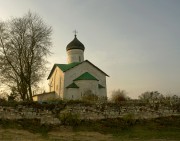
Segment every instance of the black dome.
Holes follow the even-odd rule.
[[[85,48],[83,44],[77,39],[76,34],[75,37],[73,40],[74,41],[72,41],[67,45],[66,49],[67,51],[73,49],[80,49],[84,51]]]

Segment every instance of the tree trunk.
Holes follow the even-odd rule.
[[[32,94],[31,84],[28,84],[29,96],[29,101],[33,101]]]

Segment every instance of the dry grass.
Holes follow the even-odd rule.
[[[45,141],[40,134],[34,134],[24,130],[10,129],[0,129],[0,141]]]
[[[117,138],[110,134],[103,134],[96,132],[92,132],[82,131],[74,132],[70,129],[66,128],[65,130],[64,128],[58,131],[53,131],[49,132],[47,136],[45,136],[45,137],[39,134],[30,133],[30,132],[24,130],[10,129],[0,129],[0,141],[93,141],[91,140],[96,141],[143,141],[142,139],[134,138],[135,139],[119,138],[119,137]],[[160,139],[146,139],[146,141],[176,141],[178,140]]]
[[[55,131],[49,132],[47,136],[42,136],[39,134],[30,133],[30,132],[22,130],[12,129],[0,129],[0,141],[93,141],[114,141],[113,136],[111,135],[106,135],[96,132],[74,132],[70,130],[64,131]]]
[[[67,131],[69,132],[63,131],[65,132],[53,132],[49,133],[49,138],[50,140],[67,141],[93,141],[91,140],[96,141],[114,141],[113,136],[111,135],[106,135],[96,132],[73,132]]]
[[[0,141],[180,141],[180,116],[175,117],[171,116],[169,117],[165,117],[149,120],[138,120],[135,122],[129,118],[125,119],[110,119],[95,121],[85,121],[78,125],[74,127],[65,125],[49,127],[50,126],[42,126],[37,124],[37,122],[22,120],[24,121],[9,121],[5,120],[0,122]]]

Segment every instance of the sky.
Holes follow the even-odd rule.
[[[66,47],[69,42],[73,40],[74,36],[73,30],[78,30],[77,38],[85,45],[85,58],[97,66],[109,75],[107,79],[107,87],[109,98],[113,90],[121,89],[126,91],[128,96],[132,98],[136,98],[141,94],[147,91],[158,91],[165,95],[180,95],[180,7],[180,0],[0,0],[0,20],[5,21],[13,17],[21,17],[29,11],[37,13],[44,21],[47,25],[52,27],[53,31],[52,38],[53,46],[51,50],[53,54],[47,58],[50,63],[48,65],[49,70],[51,69],[54,63],[66,63]],[[41,86],[44,90],[48,88],[46,77],[41,84]]]

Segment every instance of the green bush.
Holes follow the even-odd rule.
[[[76,114],[68,113],[64,113],[62,114],[61,114],[59,118],[61,122],[62,125],[74,126],[72,127],[77,126],[80,124],[80,120],[78,115]]]
[[[47,133],[53,128],[49,125],[45,125],[43,123],[43,125],[41,124],[39,119],[24,119],[12,120],[4,119],[0,119],[0,127],[4,128],[5,129],[19,129],[23,130],[21,129],[27,130],[33,133],[39,133],[43,135],[47,135]]]
[[[124,116],[123,117],[123,127],[126,128],[133,126],[136,122],[136,119],[134,118],[134,114],[130,113]]]

